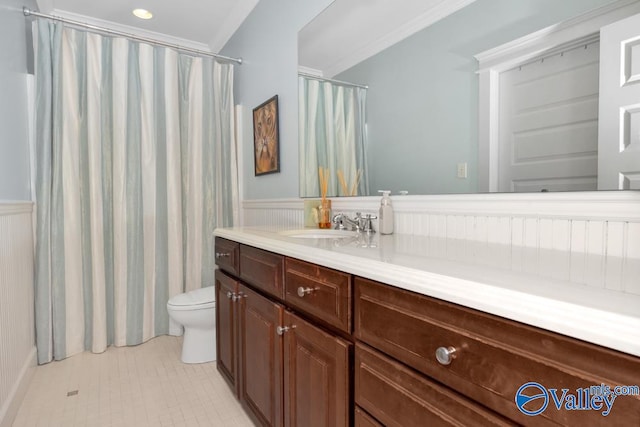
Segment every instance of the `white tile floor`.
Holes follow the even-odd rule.
[[[110,348],[103,354],[84,353],[64,360],[37,367],[32,381],[14,422],[13,427],[61,426],[66,427],[78,426],[87,427],[202,426],[253,426],[217,370],[214,363],[191,365],[183,364],[179,361],[182,338],[162,336],[135,347]],[[66,395],[76,390],[78,394],[70,396]]]

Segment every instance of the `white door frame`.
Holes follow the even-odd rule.
[[[640,0],[619,0],[614,2],[535,32],[497,47],[475,55],[479,65],[477,72],[479,79],[478,192],[494,192],[498,190],[499,103],[499,85],[500,73],[514,68],[537,58],[543,57],[584,44],[587,44],[599,39],[599,32],[601,27],[640,12]]]

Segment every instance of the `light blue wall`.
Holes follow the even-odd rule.
[[[27,40],[26,34],[28,22],[22,12],[22,7],[26,6],[34,9],[38,8],[34,0],[0,0],[0,200],[31,200],[30,187],[30,175],[28,133],[27,100],[26,78],[27,74],[27,56],[31,49],[27,47],[31,40]]]
[[[332,0],[261,0],[225,46],[221,53],[230,56],[243,58],[243,64],[236,67],[235,78],[235,102],[245,106],[249,114],[245,115],[244,119],[251,120],[251,110],[276,94],[279,96],[280,129],[280,173],[254,177],[253,136],[251,132],[246,132],[239,151],[244,165],[243,181],[245,199],[292,197],[298,197],[298,118],[297,61],[297,32],[329,4]],[[253,129],[250,123],[245,129]]]
[[[478,91],[477,64],[473,55],[610,2],[611,0],[478,0],[469,6],[337,76],[335,78],[369,85],[368,98],[368,125],[371,148],[369,158],[372,179],[370,189],[408,190],[412,194],[467,193],[477,192]],[[456,164],[460,162],[468,162],[469,179],[457,179]]]

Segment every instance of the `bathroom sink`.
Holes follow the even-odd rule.
[[[356,237],[358,232],[345,230],[323,229],[299,229],[297,230],[292,230],[282,231],[278,234],[288,237],[298,238],[315,239],[335,239]]]

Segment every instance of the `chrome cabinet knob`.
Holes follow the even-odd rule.
[[[215,258],[218,259],[222,258],[229,257],[232,255],[229,253],[216,252],[215,254]]]
[[[453,347],[440,347],[436,349],[435,355],[438,362],[443,365],[449,365],[455,357],[456,349]]]
[[[281,336],[286,332],[297,327],[294,325],[290,326],[278,326],[276,329],[277,334]]]
[[[245,295],[241,292],[237,294],[232,292],[228,291],[226,295],[228,299],[230,299],[234,302],[244,297],[245,299],[246,297],[246,295]]]
[[[297,292],[298,296],[302,298],[302,297],[315,291],[317,289],[311,288],[305,288],[301,286],[297,288]]]

